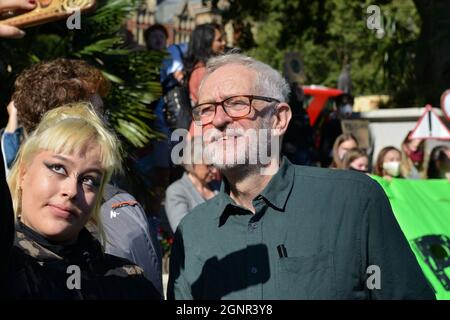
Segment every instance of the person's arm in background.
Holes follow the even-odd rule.
[[[23,131],[22,128],[18,127],[17,111],[12,100],[7,107],[9,117],[7,125],[4,131],[1,136],[1,144],[4,161],[5,169],[7,174],[13,163],[19,150]]]
[[[36,0],[0,0],[0,12],[17,9],[21,9],[30,10],[36,8]],[[10,38],[14,39],[21,38],[26,35],[24,31],[12,26],[5,25],[0,23],[0,38]]]

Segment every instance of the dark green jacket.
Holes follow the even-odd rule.
[[[434,299],[435,295],[428,284],[393,214],[389,203],[380,186],[368,176],[355,172],[296,166],[284,158],[280,169],[261,193],[253,201],[256,214],[234,204],[228,194],[226,182],[217,196],[196,208],[181,221],[176,234],[171,258],[168,299]]]

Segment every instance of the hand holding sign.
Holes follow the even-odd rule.
[[[0,21],[0,27],[4,29],[9,27],[18,27],[22,28],[35,26],[67,18],[77,11],[83,13],[89,11],[95,7],[96,0],[21,0],[21,2],[33,3],[35,7],[18,7],[21,8],[34,9],[25,13],[19,10],[9,12],[12,16]],[[13,0],[0,0],[0,2],[10,2]]]
[[[36,8],[36,0],[0,0],[0,17],[7,17],[14,14],[15,10],[27,11]],[[16,27],[8,25],[4,25],[0,23],[0,38],[22,38],[25,34],[23,31]]]

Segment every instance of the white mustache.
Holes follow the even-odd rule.
[[[204,141],[209,144],[209,143],[213,143],[218,141],[221,140],[226,140],[230,138],[236,138],[245,136],[245,130],[241,128],[234,128],[228,129],[224,131],[220,131],[214,128],[207,131],[204,136]]]

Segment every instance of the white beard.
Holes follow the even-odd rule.
[[[269,165],[271,156],[279,155],[279,141],[278,137],[274,137],[275,142],[271,140],[272,136],[270,131],[270,119],[262,122],[261,128],[244,130],[242,129],[228,129],[224,132],[218,130],[214,128],[208,130],[204,137],[205,146],[203,151],[206,161],[222,171],[244,167],[248,170],[260,168]],[[271,150],[273,146],[277,150]]]

